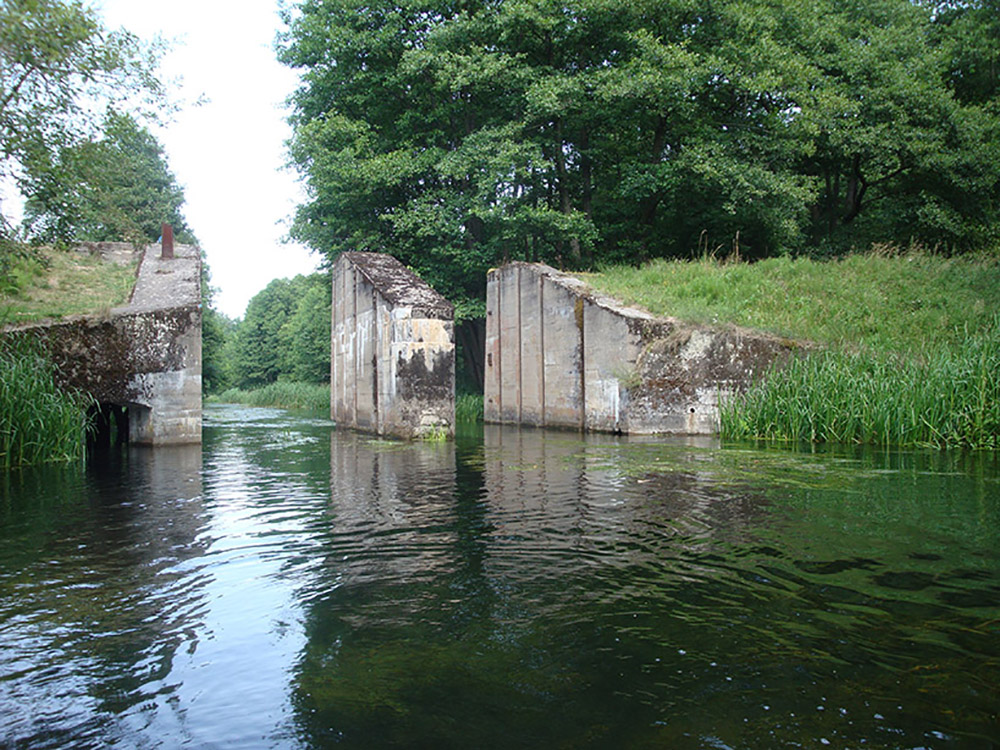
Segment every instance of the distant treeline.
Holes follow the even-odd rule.
[[[210,308],[206,310],[203,322],[203,379],[207,393],[218,393],[230,388],[253,390],[281,381],[319,384],[330,382],[331,291],[329,274],[317,273],[307,276],[299,275],[292,279],[276,279],[251,299],[242,320],[233,321]]]

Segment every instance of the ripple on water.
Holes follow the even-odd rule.
[[[641,441],[488,428],[479,443],[411,444],[376,440],[274,410],[214,406],[206,411],[205,445],[198,451],[134,452],[120,465],[98,473],[51,472],[7,483],[0,534],[0,744],[35,746],[306,747],[387,745],[765,747],[789,745],[969,747],[996,734],[1000,660],[997,484],[990,477],[912,458],[796,455],[679,441]]]

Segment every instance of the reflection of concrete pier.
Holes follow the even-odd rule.
[[[608,546],[631,544],[632,524],[638,516],[645,525],[652,519],[662,522],[665,532],[660,551],[647,550],[641,555],[660,562],[720,542],[741,539],[747,528],[754,528],[762,502],[703,472],[708,450],[718,446],[713,438],[695,436],[666,438],[615,436],[600,434],[583,435],[502,425],[484,426],[484,484],[489,511],[488,518],[496,538],[515,538],[520,545],[534,538],[538,553],[556,559],[558,549],[571,549],[598,554]],[[630,557],[617,554],[616,560]]]
[[[331,434],[330,457],[331,492],[330,509],[338,536],[352,538],[359,546],[346,550],[343,573],[348,582],[380,580],[396,582],[427,575],[450,565],[455,553],[455,533],[441,528],[452,525],[456,490],[456,457],[454,444],[446,441],[404,443],[379,441],[356,433],[336,431]]]

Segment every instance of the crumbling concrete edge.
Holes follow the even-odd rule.
[[[738,326],[712,326],[657,316],[597,291],[582,279],[545,265],[516,261],[488,273],[487,328],[487,369],[484,417],[487,422],[640,434],[712,435],[719,432],[719,406],[722,400],[746,389],[758,377],[814,345]]]

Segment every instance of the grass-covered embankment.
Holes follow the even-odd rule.
[[[330,385],[325,384],[279,381],[256,389],[248,390],[230,388],[220,393],[208,397],[208,403],[231,403],[262,407],[270,407],[300,410],[328,414],[330,410]]]
[[[740,325],[821,343],[825,347],[768,376],[742,396],[730,400],[722,409],[722,433],[726,437],[847,442],[907,446],[925,445],[993,449],[1000,448],[1000,316],[1000,258],[945,258],[918,251],[901,254],[872,253],[853,255],[834,261],[780,258],[753,263],[720,263],[710,259],[688,262],[657,262],[639,269],[615,268],[587,279],[598,289],[659,314],[700,322]]]
[[[135,281],[136,265],[105,262],[98,256],[87,253],[40,248],[36,251],[13,258],[11,267],[6,277],[0,280],[0,325],[18,324],[71,315],[101,313],[127,302]]]
[[[60,388],[55,382],[55,367],[38,346],[26,341],[0,340],[0,468],[6,470],[17,466],[80,459],[85,456],[87,431],[89,423],[87,412],[92,400],[87,396]]]

